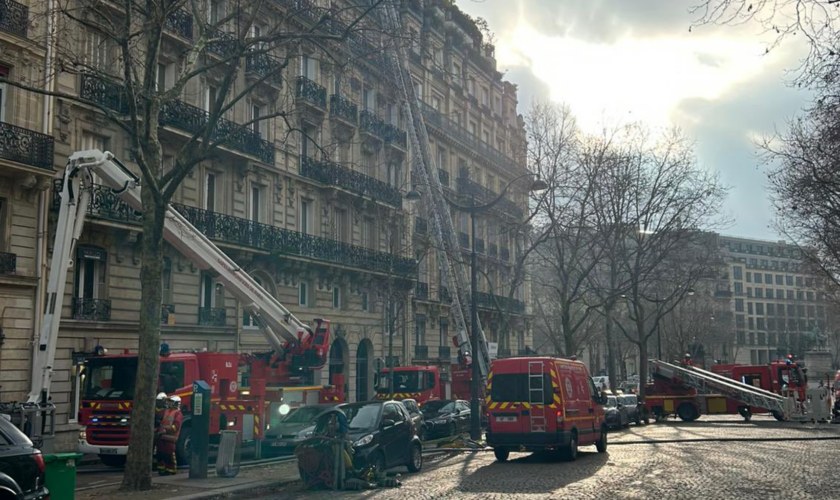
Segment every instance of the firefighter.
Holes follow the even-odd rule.
[[[162,418],[167,406],[167,393],[161,392],[156,396],[155,413],[155,429],[159,428]]]
[[[156,443],[158,467],[158,473],[161,475],[171,475],[177,473],[176,446],[180,434],[182,422],[182,415],[180,407],[181,399],[179,396],[172,396],[168,398],[167,404],[156,433]]]

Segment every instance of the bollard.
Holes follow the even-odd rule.
[[[193,383],[191,429],[191,442],[192,440],[189,474],[190,479],[207,479],[208,473],[209,433],[211,394],[210,386],[205,382],[200,380]]]

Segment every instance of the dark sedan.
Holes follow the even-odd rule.
[[[628,412],[617,396],[609,395],[605,407],[605,422],[608,428],[616,429],[628,427],[630,422]]]
[[[39,500],[48,498],[49,494],[44,484],[45,464],[41,453],[23,433],[4,417],[0,415],[0,498],[19,500]]]
[[[629,395],[619,396],[619,400],[623,406],[627,411],[629,421],[634,422],[638,425],[641,425],[644,418],[643,409],[638,403],[637,395],[631,394]]]
[[[302,441],[311,436],[315,426],[315,420],[335,405],[309,405],[295,409],[278,423],[267,431],[262,446],[263,456],[292,455],[295,449]]]
[[[361,469],[368,465],[375,465],[377,469],[383,471],[397,466],[406,465],[411,472],[418,472],[422,466],[422,445],[407,410],[400,401],[372,401],[339,405],[338,409],[344,413],[348,421],[349,439],[353,441],[354,455],[353,460],[355,469]]]
[[[463,432],[468,431],[470,424],[471,413],[468,401],[458,400],[433,400],[425,403],[422,407],[426,425],[428,438],[455,436]]]

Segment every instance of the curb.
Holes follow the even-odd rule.
[[[805,436],[801,437],[756,438],[700,438],[678,439],[648,440],[624,441],[612,441],[607,444],[610,446],[633,445],[677,444],[682,443],[727,442],[774,442],[817,441],[825,441],[840,440],[840,436]]]
[[[293,483],[298,482],[299,478],[288,478],[288,479],[269,481],[264,481],[217,489],[169,498],[166,500],[207,500],[214,499],[233,494],[242,494],[267,489],[276,488]]]

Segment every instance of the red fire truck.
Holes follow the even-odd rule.
[[[272,347],[270,352],[244,355],[208,352],[173,353],[162,350],[159,385],[165,393],[182,396],[185,418],[178,448],[178,461],[187,461],[190,438],[189,408],[192,382],[203,379],[212,387],[211,432],[215,434],[221,429],[237,429],[243,438],[259,440],[280,406],[322,402],[338,403],[343,400],[343,376],[334,377],[333,386],[313,387],[308,383],[310,373],[325,366],[330,340],[330,321],[317,318],[312,326],[300,321],[173,207],[168,207],[164,224],[164,236],[168,243],[201,270],[211,272],[240,303],[243,309],[255,322]],[[90,189],[95,175],[134,210],[142,210],[140,178],[108,152],[89,150],[71,155],[64,173],[52,263],[47,286],[47,308],[33,363],[33,379],[28,404],[43,404],[48,401],[56,348],[62,300],[77,238],[81,234],[90,199]],[[80,435],[80,451],[101,455],[104,462],[116,465],[122,463],[127,452],[137,363],[137,356],[126,352],[119,355],[99,355],[86,360],[80,423],[85,426]]]

